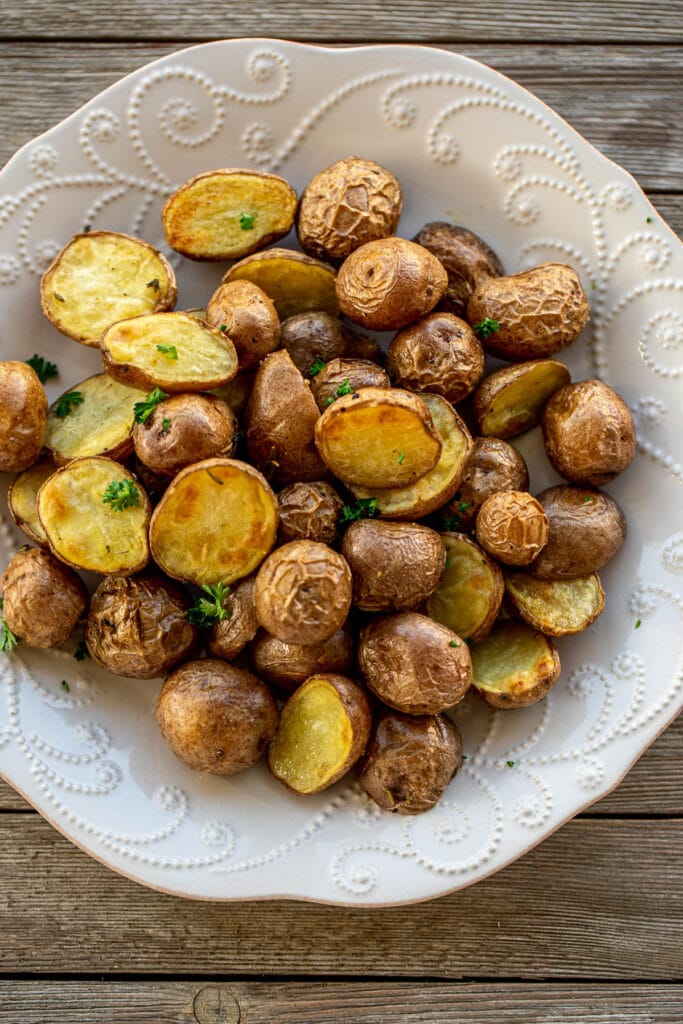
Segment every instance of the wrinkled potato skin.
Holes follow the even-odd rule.
[[[462,740],[454,723],[445,714],[415,717],[387,710],[375,724],[367,748],[358,765],[358,780],[361,787],[381,809],[404,815],[423,813],[436,805],[462,764]]]
[[[437,258],[428,250],[405,239],[391,237],[361,245],[343,263],[337,276],[336,289],[340,308],[348,318],[371,330],[397,330],[431,311],[446,292],[448,281],[446,272]]]
[[[626,520],[620,507],[611,496],[603,492],[566,485],[556,485],[543,491],[537,497],[549,521],[549,531],[547,544],[531,566],[532,575],[544,580],[567,579],[587,576],[603,567],[619,550],[625,541],[627,530]]]
[[[541,422],[546,453],[554,469],[569,482],[586,486],[598,487],[612,480],[629,466],[635,454],[635,428],[630,410],[621,397],[609,386],[598,380],[583,380],[560,389],[554,394],[545,407]]]
[[[327,363],[311,380],[311,389],[319,409],[322,413],[338,396],[337,392],[340,387],[348,384],[354,392],[366,387],[390,388],[389,376],[384,369],[370,360],[348,359],[335,359]]]
[[[429,250],[440,260],[448,275],[448,286],[447,291],[438,307],[461,318],[465,316],[468,300],[479,285],[491,277],[501,276],[504,272],[501,262],[494,251],[477,235],[465,228],[444,222],[430,222],[421,229],[413,240]]]
[[[314,540],[329,545],[336,537],[338,518],[344,504],[334,487],[323,481],[295,483],[285,488],[278,495],[280,515],[279,534],[280,544],[298,540]]]
[[[529,485],[529,476],[526,464],[521,454],[511,445],[499,439],[478,437],[474,439],[473,450],[469,458],[455,498],[443,511],[448,516],[458,515],[461,528],[466,530],[473,528],[479,508],[487,498],[501,490],[511,490],[526,491]]]
[[[184,617],[191,604],[190,598],[180,584],[153,571],[133,577],[105,577],[92,595],[85,632],[85,640],[91,656],[96,663],[120,676],[143,679],[149,679],[164,675],[193,653],[198,641],[198,629]]]
[[[476,521],[476,537],[478,542],[487,553],[506,565],[528,566],[542,550],[547,542],[549,529],[548,519],[540,503],[527,492],[517,491],[502,491],[487,498],[479,510]]]
[[[348,621],[329,638],[317,644],[307,645],[285,643],[263,630],[259,631],[251,644],[250,652],[255,673],[266,682],[288,692],[292,692],[308,678],[321,673],[348,673],[353,663],[353,632]]]
[[[428,392],[442,396],[452,403],[460,402],[472,392],[484,374],[485,364],[483,348],[470,326],[463,320],[447,312],[435,312],[401,330],[391,342],[387,356],[387,368],[394,386],[417,392]]]
[[[581,332],[589,321],[589,305],[576,271],[567,265],[559,263],[544,263],[524,272],[506,277],[492,277],[480,285],[469,300],[467,308],[467,319],[470,324],[477,324],[489,317],[499,323],[499,330],[482,341],[488,353],[510,361],[544,358],[552,355],[569,345]]]
[[[209,631],[207,638],[207,649],[212,656],[230,661],[237,656],[254,637],[259,627],[254,604],[254,591],[255,577],[251,576],[241,580],[231,588],[231,592],[224,602],[224,607],[228,613],[227,617],[221,621],[214,622]]]
[[[352,523],[344,535],[341,550],[351,569],[353,580],[353,603],[363,611],[376,612],[405,611],[417,609],[437,588],[444,571],[446,549],[438,533],[430,528],[414,523],[398,523],[366,519]]]
[[[284,320],[281,326],[281,348],[286,349],[295,365],[305,377],[309,376],[310,369],[317,358],[327,362],[339,358],[358,358],[382,364],[384,355],[376,340],[368,336],[356,333],[334,316],[324,311],[311,311],[294,315]]]
[[[395,234],[402,207],[402,195],[399,183],[393,174],[374,161],[351,156],[338,161],[317,174],[307,186],[301,196],[296,222],[297,234],[302,248],[314,257],[332,262],[340,262],[362,244]]]
[[[45,440],[48,406],[46,395],[40,380],[32,367],[22,362],[10,360],[0,363],[0,472],[20,472],[30,467],[39,457]]]
[[[264,291],[250,281],[238,280],[220,286],[210,299],[206,309],[205,319],[209,326],[220,330],[232,341],[238,356],[238,374],[255,369],[266,355],[276,349],[280,342],[280,323],[274,304]]]
[[[455,705],[463,698],[471,683],[472,675],[471,659],[468,646],[448,628],[416,612],[404,612],[394,615],[377,617],[362,630],[357,652],[358,664],[368,686],[384,703],[398,711],[414,715],[436,714]]]
[[[208,394],[189,393],[173,395],[156,405],[145,423],[136,423],[133,432],[133,441],[137,458],[154,473],[170,478],[188,465],[208,458],[233,456],[237,440],[238,422],[234,413],[224,401],[216,396]],[[162,422],[166,419],[170,420],[170,426],[165,430]]]
[[[191,768],[219,775],[230,775],[250,766],[259,760],[275,732],[279,715],[274,698],[264,683],[252,674],[216,659],[200,659],[183,664],[167,678],[158,697],[156,715],[161,734],[173,753]]]
[[[63,643],[70,635],[87,608],[88,594],[85,585],[76,572],[64,565],[48,552],[34,547],[18,552],[11,560],[0,579],[3,602],[2,616],[9,628],[24,646],[40,648],[53,648]]]

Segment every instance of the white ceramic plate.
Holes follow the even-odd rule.
[[[635,464],[608,489],[625,509],[630,524],[627,545],[602,575],[608,608],[588,632],[559,644],[564,674],[545,703],[515,712],[495,712],[468,698],[455,711],[468,759],[437,809],[409,820],[378,812],[349,781],[311,800],[291,796],[261,767],[224,780],[193,773],[173,758],[158,735],[153,714],[157,683],[113,678],[66,653],[22,650],[0,662],[0,772],[58,828],[91,855],[144,884],[187,896],[220,899],[291,897],[355,905],[394,904],[425,899],[470,884],[513,860],[614,786],[679,709],[682,700],[681,663],[683,557],[680,370],[683,345],[683,248],[628,174],[603,157],[546,106],[516,84],[468,59],[435,49],[396,46],[326,49],[271,40],[235,40],[202,45],[171,55],[127,77],[19,152],[0,175],[0,357],[25,359],[37,351],[60,366],[60,380],[47,388],[51,398],[98,368],[98,355],[59,335],[40,315],[38,277],[61,245],[86,224],[136,233],[164,248],[158,211],[170,190],[193,174],[218,166],[255,166],[283,173],[299,190],[316,171],[350,152],[377,159],[397,173],[406,194],[400,233],[410,238],[426,220],[447,219],[469,226],[491,243],[511,272],[547,259],[567,261],[579,269],[592,307],[592,325],[565,355],[575,378],[600,376],[625,396],[636,418],[639,441]],[[204,305],[222,269],[174,259],[180,280],[179,308]],[[556,480],[544,459],[537,428],[519,441],[531,467],[534,492]],[[3,510],[0,527],[3,563],[23,540]]]

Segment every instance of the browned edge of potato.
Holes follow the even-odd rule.
[[[482,380],[474,392],[472,398],[472,409],[480,435],[507,439],[517,436],[539,423],[546,403],[555,392],[570,382],[570,374],[566,365],[554,359],[530,361],[501,368]]]
[[[320,310],[335,316],[339,315],[339,304],[335,290],[336,272],[330,265],[295,250],[275,247],[250,255],[234,264],[224,275],[222,282],[227,283],[237,280],[249,280],[262,289],[274,304],[280,320],[309,311]]]
[[[38,461],[15,477],[8,491],[8,505],[10,513],[16,525],[35,543],[42,547],[48,546],[47,536],[39,520],[36,508],[36,499],[38,490],[44,481],[55,472],[57,467],[49,456],[43,456]]]
[[[588,628],[604,609],[605,595],[597,574],[565,580],[540,580],[525,573],[506,573],[505,578],[506,597],[513,611],[533,628],[549,636],[562,636],[576,634]]]
[[[504,710],[527,706],[544,699],[559,677],[561,668],[559,654],[551,640],[525,623],[514,620],[503,620],[496,623],[487,638],[472,650],[473,686],[486,702],[495,708]]]

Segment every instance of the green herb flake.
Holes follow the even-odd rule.
[[[641,626],[642,622],[640,619],[638,619],[635,624],[634,628],[638,630]]]
[[[53,293],[55,299],[60,302],[64,303],[66,301],[64,297],[59,293],[55,290]]]
[[[156,346],[157,350],[172,360],[177,360],[178,358],[177,348],[173,345],[168,345],[160,344]]]
[[[346,395],[353,394],[353,389],[350,384],[348,377],[343,382],[336,390],[336,397],[342,397]]]
[[[646,216],[646,223],[648,223],[648,224],[653,222],[653,220],[652,216],[648,216],[647,218]]]
[[[377,515],[377,498],[357,499],[353,505],[344,505],[341,511],[338,521],[340,525],[349,524],[364,518],[371,518]]]
[[[1,630],[0,641],[0,651],[3,652],[10,653],[17,647],[19,642],[17,638],[10,629],[3,617],[0,621]]]
[[[449,642],[449,646],[453,648],[458,648],[460,647],[460,643],[456,640],[452,640]]]
[[[240,226],[243,231],[250,230],[254,227],[255,220],[255,216],[250,214],[244,214],[244,213],[240,215]]]
[[[91,230],[91,225],[89,224],[85,224],[83,228],[83,232],[85,233],[89,233]]]
[[[496,333],[500,330],[500,325],[497,320],[487,317],[477,324],[473,325],[473,329],[482,340],[485,340],[491,336],[491,334]]]
[[[590,283],[591,290],[595,291],[597,289],[597,285],[595,281],[591,281],[591,285]]]
[[[316,357],[316,358],[309,368],[308,370],[308,374],[311,378],[316,375],[325,367],[326,363],[320,357]]]
[[[227,333],[227,329],[228,329],[226,324],[221,324],[219,329],[223,334]]]
[[[230,614],[223,605],[230,592],[230,587],[221,583],[214,585],[204,585],[202,588],[209,598],[202,597],[186,612],[185,616],[188,621],[202,628],[208,628],[215,622],[225,620]]]
[[[584,503],[592,503],[592,497],[588,495],[585,495],[583,501],[584,499]]]
[[[160,432],[162,436],[167,433],[170,428],[171,424],[170,418],[164,418],[162,421],[161,431]]]
[[[152,288],[157,293],[160,289],[160,283],[158,278],[155,278],[146,284],[146,288]]]
[[[75,660],[79,661],[83,661],[89,657],[89,652],[86,644],[84,640],[81,640],[78,644],[74,652],[74,656]]]
[[[445,532],[458,532],[461,528],[462,525],[460,517],[456,514],[444,516],[443,521],[443,528]]]
[[[445,559],[444,567],[447,571],[451,566],[451,564],[449,559],[447,555]]]
[[[459,504],[459,508],[460,512],[465,512],[469,510],[473,506],[473,502],[469,502],[461,501]]]
[[[69,683],[65,680],[62,680],[60,685],[62,689],[66,692],[70,692],[70,687]]]
[[[398,455],[398,464],[401,465],[404,461],[406,456],[406,452],[400,452]]]
[[[145,423],[151,414],[156,405],[169,396],[159,388],[155,388],[143,401],[135,403],[134,408],[134,418],[135,422]]]
[[[133,481],[128,479],[120,481],[112,481],[103,493],[102,502],[110,505],[114,511],[122,511],[127,508],[140,506],[140,493],[137,487]]]
[[[82,393],[77,391],[72,391],[60,396],[56,404],[55,411],[55,415],[60,418],[64,418],[69,415],[73,407],[82,404],[84,400]]]
[[[473,648],[474,646],[474,641],[470,638],[465,638],[465,643],[466,643],[468,647]]]
[[[469,755],[463,754],[461,757],[461,761],[463,761],[463,762],[469,759],[468,756]]]
[[[58,368],[56,364],[46,360],[38,354],[34,354],[30,359],[26,360],[27,364],[32,367],[43,385],[50,378],[58,376]]]
[[[511,760],[507,760],[506,762],[506,766],[509,768],[511,768],[515,766],[515,761]]]

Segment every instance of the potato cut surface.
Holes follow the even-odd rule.
[[[504,585],[501,571],[479,546],[463,534],[443,533],[441,537],[446,547],[447,557],[447,566],[439,586],[427,601],[427,613],[432,619],[445,625],[464,639],[472,639],[476,642],[487,634],[499,610],[503,595]]]
[[[47,536],[37,514],[36,503],[37,492],[44,481],[55,472],[57,468],[51,458],[45,456],[28,469],[19,474],[13,482],[8,495],[10,511],[16,523],[32,540],[41,545],[47,545]]]
[[[505,586],[517,612],[529,625],[547,635],[560,636],[577,633],[587,628],[603,610],[605,597],[599,578],[595,573],[588,576],[566,580],[543,581],[519,572],[506,575]]]
[[[524,623],[510,620],[497,622],[487,639],[472,650],[473,684],[489,702],[499,707],[528,705],[542,699],[559,676],[560,668],[559,656],[550,640]]]
[[[104,372],[73,386],[66,394],[80,393],[82,400],[80,404],[73,403],[67,416],[58,416],[59,400],[49,409],[45,445],[59,464],[65,464],[74,458],[103,455],[116,459],[126,457],[132,450],[132,431],[134,420],[134,404],[145,399],[145,391],[120,383]]]
[[[251,281],[262,289],[274,303],[280,320],[302,313],[315,310],[323,311],[337,317],[340,313],[335,289],[336,273],[332,267],[294,250],[273,248],[248,257],[234,265],[223,278],[223,283],[245,279]]]
[[[570,373],[565,365],[555,360],[536,360],[516,366],[506,367],[494,373],[482,382],[473,397],[473,409],[481,435],[505,439],[513,437],[531,428],[539,422],[545,405],[553,393],[570,382]]]

